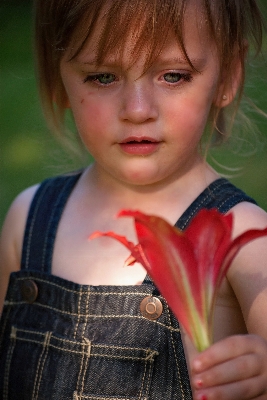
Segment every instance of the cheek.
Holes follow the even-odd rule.
[[[81,133],[90,132],[90,131],[100,133],[102,132],[104,127],[107,126],[108,122],[110,119],[109,115],[112,114],[111,107],[106,107],[102,101],[97,101],[97,99],[92,99],[83,97],[75,100],[71,105],[72,111],[78,131]]]
[[[203,104],[197,104],[195,103],[193,107],[189,105],[184,116],[184,123],[187,129],[200,134],[201,136],[206,126],[206,125],[210,111],[210,106],[206,107],[203,107]]]
[[[166,118],[170,127],[171,127],[172,131],[180,132],[185,138],[194,137],[198,140],[201,136],[204,130],[209,114],[210,110],[210,106],[211,101],[207,101],[203,97],[199,100],[194,98],[194,100],[191,96],[187,98],[184,98],[177,103],[176,107],[172,107],[172,111],[168,110],[166,114]]]

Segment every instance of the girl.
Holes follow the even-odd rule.
[[[83,144],[94,158],[94,163],[82,171],[48,180],[23,192],[12,204],[4,225],[1,240],[1,297],[4,304],[0,333],[0,391],[2,399],[77,399],[164,400],[176,399],[215,400],[267,399],[267,321],[265,317],[267,300],[267,242],[265,237],[246,246],[234,261],[219,294],[215,312],[214,345],[201,354],[197,354],[163,298],[140,265],[127,268],[122,267],[128,253],[120,244],[105,238],[88,242],[87,237],[96,230],[113,230],[135,240],[132,223],[129,219],[114,220],[114,216],[121,208],[138,209],[146,213],[160,215],[183,230],[200,208],[218,208],[223,214],[231,210],[235,217],[234,236],[250,228],[263,228],[267,226],[267,215],[246,195],[217,174],[207,163],[201,151],[204,130],[225,133],[224,112],[232,105],[234,114],[243,90],[245,62],[249,40],[260,46],[262,22],[255,0],[78,0],[36,0],[36,43],[40,89],[47,118],[56,130],[63,130],[65,109],[70,108]],[[147,301],[154,296],[156,315],[145,313]]]

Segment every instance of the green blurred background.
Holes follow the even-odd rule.
[[[42,115],[35,83],[34,63],[32,53],[32,19],[31,2],[27,0],[1,0],[0,11],[0,152],[0,227],[10,204],[15,196],[23,189],[42,180],[46,177],[74,169],[83,165],[82,160],[69,154],[49,132]],[[253,127],[247,139],[232,142],[231,146],[226,146],[222,149],[213,151],[212,156],[221,164],[229,169],[219,168],[220,172],[231,175],[231,181],[244,190],[258,201],[259,205],[267,211],[267,120],[253,112],[245,111],[259,129],[259,133],[255,136]],[[246,93],[255,101],[257,106],[267,112],[267,41],[264,37],[264,57],[258,62],[252,61],[249,70],[250,78],[246,87]],[[263,13],[267,16],[267,4],[263,4]]]

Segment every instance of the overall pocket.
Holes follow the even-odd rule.
[[[3,400],[51,400],[82,400],[86,399],[91,400],[148,400],[151,382],[154,360],[158,353],[154,350],[123,346],[115,346],[93,343],[85,338],[81,341],[71,340],[58,336],[51,332],[39,332],[12,327],[9,345],[7,349],[4,375]]]

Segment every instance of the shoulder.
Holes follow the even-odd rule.
[[[249,229],[263,229],[267,227],[267,213],[261,208],[255,204],[245,201],[236,204],[229,212],[233,213],[234,219],[234,229],[233,233],[235,237],[240,234]]]
[[[61,175],[46,179],[40,184],[32,186],[21,192],[13,202],[8,212],[4,223],[0,241],[0,245],[1,259],[3,254],[8,255],[9,258],[12,253],[12,266],[16,265],[16,270],[18,270],[20,266],[20,262],[22,247],[22,245],[27,219],[31,204],[36,205],[34,202],[38,202],[38,207],[43,207],[47,204],[49,208],[52,202],[58,200],[59,194],[64,193],[66,198],[69,195],[73,187],[80,176],[82,172]],[[38,196],[34,195],[38,192]]]
[[[3,226],[0,238],[0,304],[5,294],[10,273],[20,270],[20,261],[25,227],[28,213],[31,202],[39,186],[38,184],[34,186],[30,187],[19,194],[13,202],[6,216]],[[0,308],[1,310],[1,303]]]
[[[7,233],[14,233],[18,231],[24,231],[27,216],[30,205],[35,194],[39,186],[40,185],[35,185],[26,189],[17,196],[11,205],[6,216],[1,237],[1,238]]]

